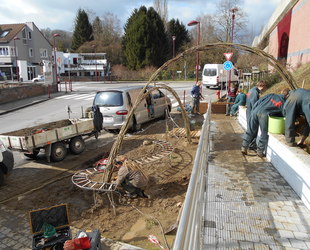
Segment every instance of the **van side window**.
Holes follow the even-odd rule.
[[[152,92],[153,98],[153,99],[157,99],[163,97],[164,95],[161,91],[157,90],[155,90]]]
[[[218,70],[214,69],[209,69],[211,68],[207,69],[209,68],[205,69],[203,73],[205,77],[206,76],[216,76],[216,71]]]

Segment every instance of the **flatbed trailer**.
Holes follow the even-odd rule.
[[[97,138],[98,134],[95,130],[93,122],[93,119],[66,119],[39,125],[32,127],[1,134],[0,138],[3,142],[5,146],[13,150],[22,151],[27,156],[31,158],[36,158],[41,149],[44,148],[48,163],[50,160],[57,161],[61,161],[67,156],[67,148],[69,148],[72,154],[79,154],[83,152],[85,148],[85,140],[93,136]]]

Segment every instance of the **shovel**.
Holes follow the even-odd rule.
[[[175,233],[175,232],[178,227],[179,222],[180,218],[183,208],[184,203],[182,203],[182,205],[179,211],[176,222],[173,224],[169,226],[168,230],[165,231],[164,234],[170,234]]]

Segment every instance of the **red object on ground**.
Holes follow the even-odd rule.
[[[216,93],[216,94],[219,100],[220,98],[220,91],[219,89]]]

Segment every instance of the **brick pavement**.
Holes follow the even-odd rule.
[[[212,146],[207,173],[207,199],[205,208],[203,249],[310,249],[310,212],[292,189],[273,166],[255,155],[243,156],[240,151],[243,130],[234,118],[226,118],[222,115],[213,115],[211,130]]]

